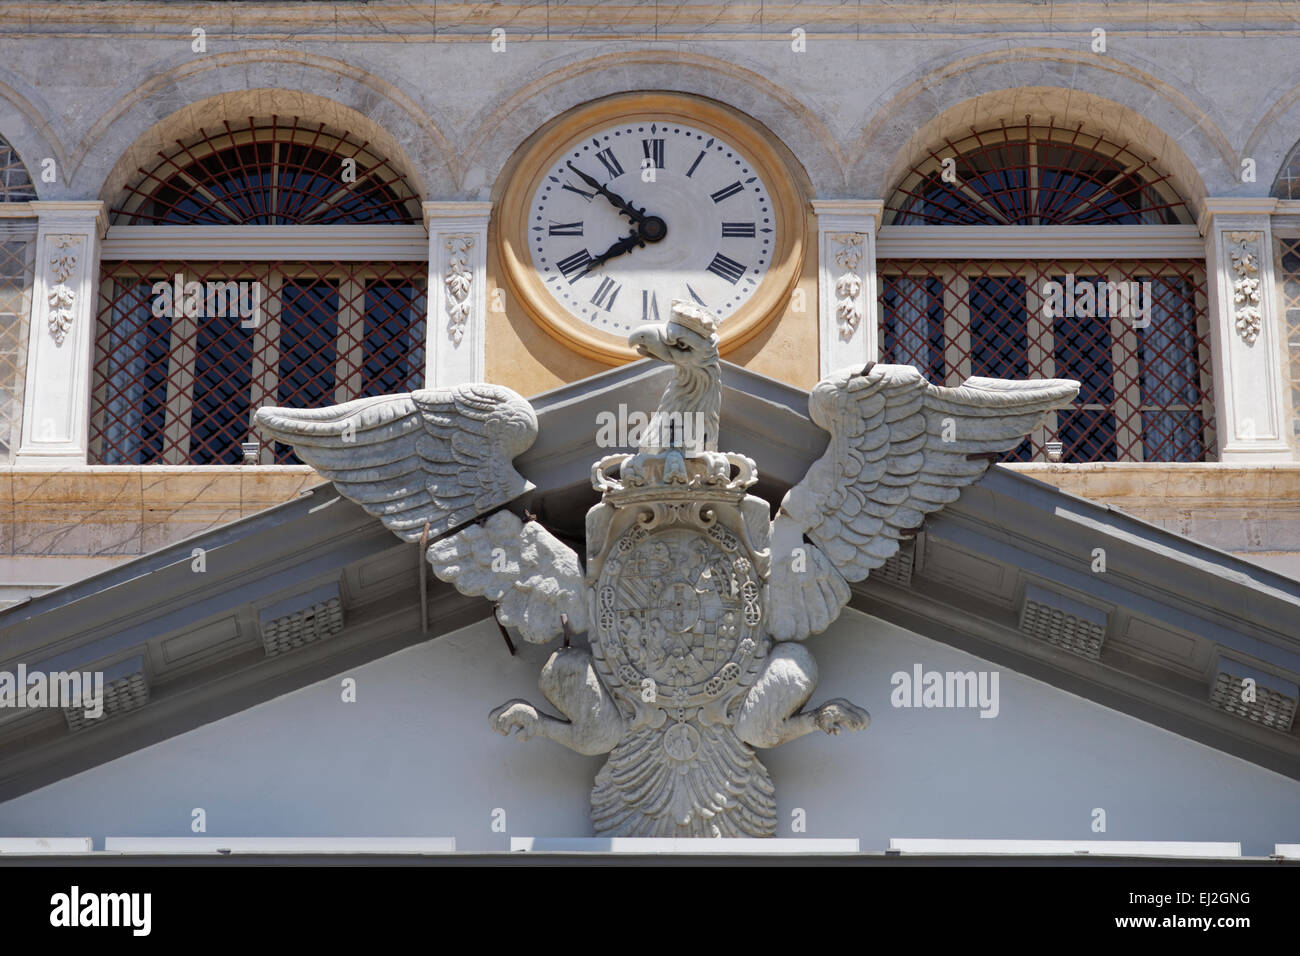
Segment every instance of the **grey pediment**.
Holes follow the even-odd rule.
[[[993,467],[983,480],[926,523],[900,555],[854,588],[853,607],[1292,777],[1300,778],[1300,737],[1293,719],[1300,680],[1300,583],[1006,469]],[[114,709],[92,725],[52,710],[0,711],[0,801],[488,616],[492,607],[427,576],[427,612],[421,611],[419,546],[399,542],[379,523],[324,483],[294,500],[0,612],[0,671],[21,663],[50,670],[104,670],[121,689]],[[538,488],[513,506],[536,514],[563,540],[581,550],[585,510],[598,499],[590,484],[592,462],[613,450],[595,441],[600,413],[654,409],[670,372],[660,365],[642,361],[533,398],[541,434],[517,466]],[[828,437],[807,419],[807,394],[725,363],[720,444],[755,459],[761,477],[753,492],[775,503],[821,453]],[[1254,700],[1242,700],[1235,690],[1246,679],[1257,689]]]

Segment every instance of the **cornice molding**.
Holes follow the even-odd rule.
[[[98,238],[102,239],[108,226],[107,209],[104,202],[97,200],[65,200],[61,201],[35,200],[26,204],[39,220],[43,231],[74,231],[92,223]]]
[[[782,34],[799,27],[820,38],[855,39],[892,38],[904,33],[911,39],[989,36],[1054,37],[1104,24],[1111,35],[1149,37],[1153,31],[1167,31],[1178,36],[1241,36],[1244,31],[1300,31],[1300,17],[1281,4],[1225,2],[1174,2],[1151,4],[1135,0],[1078,3],[1004,2],[945,4],[918,2],[858,6],[836,3],[785,4],[778,6],[756,2],[663,5],[646,0],[628,0],[615,8],[595,2],[555,5],[531,3],[390,3],[381,5],[313,2],[222,5],[220,27],[209,34],[229,38],[396,42],[423,40],[482,42],[484,32],[500,26],[519,39],[727,39]],[[124,32],[145,38],[188,37],[191,26],[213,18],[211,3],[109,2],[73,1],[9,3],[0,8],[0,33],[25,37],[83,37]]]
[[[441,226],[455,227],[463,223],[476,223],[484,221],[490,216],[494,204],[490,202],[447,200],[441,201],[427,201],[422,204],[423,220],[426,231],[430,230],[435,220]]]
[[[884,200],[860,200],[814,199],[811,203],[814,212],[820,220],[827,220],[839,217],[850,218],[871,217],[876,233],[880,230],[884,212]]]
[[[110,225],[103,243],[103,260],[285,261],[304,260],[348,261],[426,261],[429,253],[427,229],[422,225],[339,225],[297,226],[138,226]]]
[[[1198,217],[1197,228],[1205,235],[1211,227],[1214,219],[1227,216],[1241,216],[1262,217],[1274,214],[1278,211],[1279,200],[1272,197],[1208,197],[1202,201],[1202,211]]]
[[[1110,226],[907,226],[887,225],[880,227],[877,243],[877,259],[981,259],[1060,258],[1184,258],[1203,259],[1205,255],[1204,239],[1195,225]]]

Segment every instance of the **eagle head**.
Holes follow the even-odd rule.
[[[666,324],[641,327],[629,337],[629,343],[640,355],[653,358],[678,366],[702,368],[718,360],[718,347],[717,320],[709,311],[689,301],[678,299],[672,303],[670,320]]]

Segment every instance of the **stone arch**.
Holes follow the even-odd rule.
[[[895,90],[872,114],[853,153],[858,157],[850,177],[862,195],[884,198],[909,168],[938,141],[1002,120],[1023,122],[1026,113],[1041,120],[1054,115],[1058,126],[1083,125],[1140,154],[1151,156],[1197,215],[1207,195],[1235,182],[1236,156],[1226,138],[1205,113],[1177,91],[1131,67],[1065,50],[1000,50],[959,60]],[[1107,96],[1081,91],[1087,70],[1104,70]]]
[[[51,198],[46,194],[59,192],[59,186],[66,181],[67,153],[47,118],[52,113],[48,108],[33,102],[10,85],[0,80],[0,99],[13,109],[13,120],[0,125],[0,133],[22,162],[30,177],[38,198]],[[58,175],[55,185],[41,182],[41,162],[47,157],[54,158]]]
[[[1256,159],[1257,188],[1260,195],[1271,195],[1285,163],[1295,150],[1300,149],[1300,139],[1296,138],[1300,131],[1300,83],[1278,96],[1250,133],[1243,148],[1243,156]]]
[[[707,97],[737,110],[765,125],[795,158],[814,195],[838,195],[842,190],[847,159],[838,143],[809,106],[757,72],[723,60],[683,51],[652,51],[631,47],[625,51],[609,53],[556,68],[550,65],[493,106],[483,124],[466,147],[462,191],[478,199],[488,199],[516,149],[549,120],[583,103],[620,93],[655,91],[689,93]]]
[[[395,86],[342,61],[288,51],[256,50],[212,56],[153,77],[100,118],[79,144],[71,159],[85,194],[96,193],[106,201],[113,201],[134,172],[179,138],[225,119],[245,121],[249,115],[301,115],[350,131],[383,152],[425,198],[447,194],[454,190],[455,170],[451,148],[445,136],[417,104]],[[312,86],[328,91],[328,96],[313,91]]]

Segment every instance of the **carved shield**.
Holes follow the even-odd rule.
[[[608,534],[592,596],[592,653],[596,669],[631,721],[630,733],[611,753],[592,790],[592,816],[597,834],[615,836],[750,836],[775,832],[775,807],[771,780],[752,749],[733,732],[734,713],[759,674],[769,645],[763,629],[763,585],[766,551],[749,537],[742,513],[750,509],[765,522],[768,506],[758,498],[724,501],[641,501],[608,514]]]

